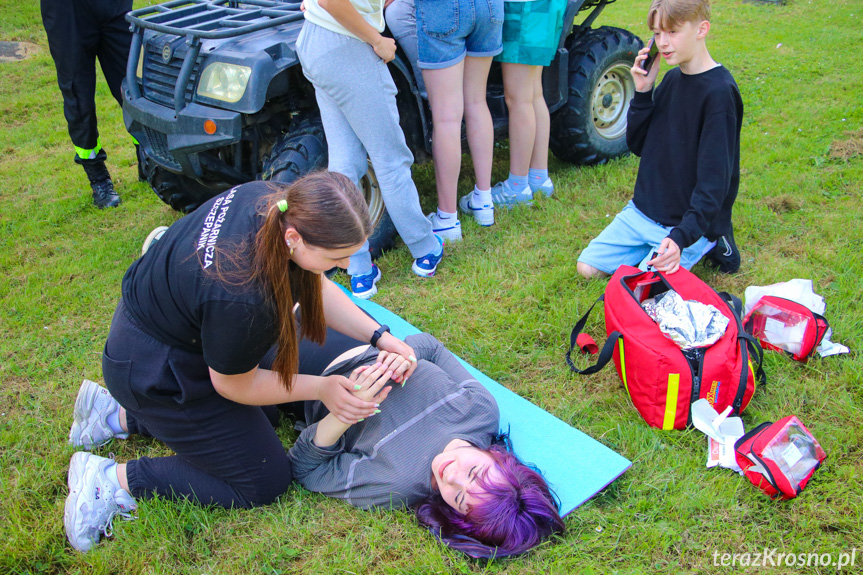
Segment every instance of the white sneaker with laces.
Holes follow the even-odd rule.
[[[80,552],[87,552],[98,542],[102,534],[111,535],[114,516],[118,514],[127,519],[132,519],[131,513],[137,509],[136,502],[129,492],[115,487],[115,483],[106,474],[106,469],[111,473],[115,473],[113,460],[97,456],[87,452],[77,452],[71,458],[68,476],[69,495],[66,500],[64,514],[64,525],[67,537],[71,545]]]
[[[449,220],[441,220],[437,212],[433,212],[427,216],[432,225],[433,233],[445,240],[449,242],[457,242],[463,239],[461,228],[461,223],[456,217]]]
[[[85,379],[81,385],[76,400],[73,413],[73,422],[69,435],[69,444],[89,450],[105,444],[115,437],[124,438],[128,437],[128,433],[114,433],[108,423],[108,417],[120,409],[119,403],[112,397],[107,389],[90,380]]]
[[[473,191],[459,199],[459,208],[465,213],[473,216],[479,225],[487,227],[494,224],[494,206],[491,204],[476,206],[472,205]]]

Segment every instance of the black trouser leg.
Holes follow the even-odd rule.
[[[274,409],[237,404],[222,397],[213,388],[203,356],[172,348],[144,333],[127,315],[121,301],[115,313],[103,356],[103,373],[106,385],[114,398],[126,409],[130,433],[142,433],[159,439],[175,452],[175,456],[152,458],[144,457],[128,462],[127,475],[133,497],[148,497],[155,493],[167,497],[182,497],[225,507],[250,507],[271,503],[291,485],[292,468],[286,452],[273,427]]]

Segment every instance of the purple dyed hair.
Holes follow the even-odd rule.
[[[522,553],[534,547],[553,534],[564,532],[564,523],[559,514],[557,502],[546,482],[538,472],[519,461],[515,455],[499,445],[492,445],[486,452],[492,456],[503,479],[496,483],[490,482],[485,475],[477,477],[477,483],[482,493],[477,495],[478,501],[464,515],[449,506],[437,492],[414,507],[419,522],[427,527],[442,542],[473,557],[480,558],[500,557]]]

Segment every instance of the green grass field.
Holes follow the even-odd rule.
[[[98,88],[101,137],[123,204],[119,209],[96,211],[82,170],[74,162],[37,1],[0,0],[0,41],[28,41],[40,49],[31,59],[0,64],[0,516],[0,573],[269,573],[707,573],[733,570],[713,564],[716,554],[758,552],[775,547],[779,553],[856,553],[856,571],[863,562],[863,422],[863,356],[863,193],[863,79],[858,62],[863,44],[863,0],[790,0],[784,5],[716,0],[709,46],[714,58],[729,68],[739,84],[746,109],[742,137],[742,183],[733,221],[744,262],[740,273],[727,277],[697,265],[694,271],[711,286],[742,296],[745,287],[809,277],[826,300],[835,340],[850,346],[852,354],[799,364],[772,352],[765,357],[769,386],[759,389],[743,418],[747,427],[795,413],[807,424],[829,454],[826,462],[797,501],[772,502],[736,473],[705,469],[706,439],[698,431],[664,432],[648,427],[635,412],[612,368],[591,377],[572,376],[563,361],[571,326],[604,289],[604,282],[581,280],[574,271],[577,254],[630,197],[639,161],[632,157],[587,169],[552,161],[557,194],[531,208],[500,214],[496,226],[485,230],[465,220],[465,242],[450,249],[435,279],[423,280],[410,273],[410,255],[402,246],[379,262],[384,275],[376,301],[440,338],[450,349],[503,384],[630,459],[634,466],[611,486],[567,517],[567,534],[520,558],[481,565],[440,546],[405,512],[363,512],[296,487],[274,505],[249,511],[208,509],[161,500],[141,501],[137,521],[115,523],[115,536],[82,556],[65,541],[62,520],[70,448],[66,441],[75,394],[83,377],[101,381],[100,356],[124,273],[150,229],[179,218],[137,179],[133,147],[104,82]],[[646,0],[620,0],[607,9],[596,24],[619,26],[646,37]],[[160,443],[135,437],[100,449],[122,460],[167,453]],[[425,207],[435,204],[431,165],[414,169]],[[753,572],[832,573],[836,568],[781,566],[743,569]],[[495,177],[507,174],[506,149],[496,151]],[[602,338],[601,319],[597,317],[591,333]]]

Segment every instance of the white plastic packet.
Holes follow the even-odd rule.
[[[706,467],[710,468],[718,466],[730,469],[742,474],[741,470],[736,461],[735,452],[735,442],[746,433],[740,417],[728,417],[733,407],[729,406],[721,414],[717,413],[708,401],[702,398],[693,403],[691,407],[691,416],[693,425],[708,436],[708,455]]]

